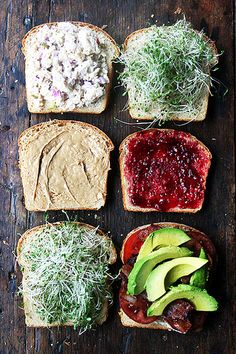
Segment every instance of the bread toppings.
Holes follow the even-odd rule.
[[[104,36],[87,26],[78,27],[72,23],[66,22],[44,25],[38,28],[34,35],[26,44],[25,50],[29,56],[27,60],[27,83],[30,87],[30,92],[35,108],[41,109],[60,108],[64,110],[71,111],[79,107],[87,107],[96,102],[105,95],[105,89],[106,85],[109,81],[108,73],[107,44]]]
[[[19,140],[20,150],[20,164],[25,196],[26,207],[31,210],[66,209],[98,209],[105,204],[106,192],[107,175],[110,168],[110,152],[113,148],[112,143],[108,137],[95,127],[85,123],[69,121],[60,121],[56,120],[33,127],[23,133]]]
[[[112,241],[96,228],[86,224],[66,222],[44,225],[27,231],[21,238],[18,245],[18,260],[23,272],[23,278],[21,290],[23,296],[26,319],[26,324],[30,326],[46,326],[71,325],[84,331],[104,322],[107,316],[107,307],[112,298],[110,285],[111,277],[108,266],[116,261],[116,253]]]
[[[143,209],[150,209],[160,211],[196,210],[200,209],[204,199],[205,183],[206,178],[210,164],[210,153],[206,148],[189,134],[184,132],[172,130],[158,129],[151,129],[134,134],[128,139],[125,147],[124,168],[124,176],[127,182],[128,203]]]
[[[212,311],[216,311],[218,306],[217,302],[213,297],[209,295],[205,289],[208,278],[207,272],[212,269],[213,261],[215,258],[215,250],[210,240],[201,232],[183,225],[163,223],[148,225],[138,228],[130,233],[125,240],[122,248],[121,257],[124,264],[121,270],[121,276],[122,282],[120,292],[120,305],[123,312],[127,317],[127,320],[121,316],[122,324],[129,325],[128,318],[134,321],[133,326],[156,328],[171,329],[181,333],[185,333],[191,329],[198,330],[202,328],[207,312]],[[157,239],[160,234],[160,242],[156,242],[157,247],[146,256],[139,259],[137,257],[143,246],[149,244],[155,239]],[[180,245],[183,241],[184,244],[178,247],[172,245],[172,237],[175,232],[176,236],[173,240],[174,245],[179,238]],[[131,252],[134,246],[136,255]],[[167,235],[165,244],[162,239]],[[183,233],[187,234],[184,240]],[[172,233],[168,236],[169,229]],[[201,272],[204,268],[205,272]],[[194,285],[192,280],[194,277]]]
[[[210,74],[210,70],[217,64],[218,60],[216,50],[213,43],[201,32],[195,31],[190,24],[184,18],[171,26],[154,26],[136,31],[128,36],[125,42],[125,50],[119,59],[124,65],[124,71],[119,75],[129,97],[129,103],[130,113],[133,118],[140,119],[155,119],[163,121],[170,119],[179,120],[201,120],[205,118],[207,102],[212,80]]]

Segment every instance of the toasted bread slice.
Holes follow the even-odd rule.
[[[72,210],[96,210],[104,206],[106,198],[108,172],[110,169],[110,153],[114,147],[110,139],[99,129],[89,124],[76,121],[71,121],[55,120],[33,126],[22,133],[19,138],[19,162],[23,186],[26,208],[31,211],[59,210],[63,209]]]
[[[24,37],[22,43],[23,47],[22,49],[25,56],[25,69],[27,102],[29,111],[33,113],[48,113],[52,112],[57,113],[69,112],[98,114],[105,110],[108,103],[112,80],[113,73],[112,62],[119,54],[119,50],[115,42],[109,34],[94,25],[82,22],[53,22],[34,27]]]
[[[200,210],[202,207],[204,199],[204,192],[206,188],[206,181],[211,162],[212,155],[207,147],[195,137],[187,133],[170,129],[155,129],[155,128],[131,134],[123,140],[119,148],[120,154],[119,160],[121,177],[122,194],[124,209],[128,211],[139,212],[148,212],[157,211],[171,212],[194,213]],[[161,179],[158,174],[143,178],[143,187],[149,194],[152,193],[152,197],[148,198],[144,197],[144,202],[132,202],[132,195],[134,191],[134,179],[138,178],[142,178],[141,175],[142,172],[138,171],[135,178],[135,175],[128,177],[130,171],[130,167],[127,167],[127,161],[131,161],[129,157],[129,146],[141,138],[143,142],[143,146],[147,148],[148,145],[147,138],[150,131],[150,134],[156,133],[161,135],[162,142],[169,137],[173,136],[176,134],[181,138],[177,144],[187,147],[185,148],[191,160],[191,148],[188,153],[188,144],[193,144],[195,147],[195,151],[200,159],[201,154],[204,160],[202,168],[198,168],[199,186],[201,197],[199,197],[199,201],[192,207],[188,206],[188,202],[185,206],[181,206],[176,202],[174,208],[171,204],[166,204],[166,200],[170,197],[172,192],[168,193],[168,188],[163,183],[169,184],[168,182]],[[160,165],[159,166],[156,171],[161,173],[172,166],[171,164],[175,163],[179,166],[176,170],[176,174],[181,167],[175,159],[169,163],[162,159],[162,157],[155,157],[148,162],[146,160],[149,154],[141,157],[140,153],[137,153],[133,159],[134,168],[143,162],[146,164],[146,170],[152,171],[155,167],[147,165],[155,162]],[[160,194],[160,198],[156,202],[155,207],[151,199],[154,199],[154,192],[153,188],[154,184],[157,189],[163,189]],[[182,185],[183,189],[181,196],[182,199],[189,190],[185,189],[187,185]],[[183,182],[184,175],[176,178],[176,187],[179,178],[180,187]],[[135,187],[136,194],[140,196],[144,195],[142,191]],[[149,147],[156,153],[158,153],[158,147]],[[155,138],[158,143],[158,136],[150,139],[154,141]],[[187,166],[194,170],[196,170],[195,166]],[[185,165],[185,174],[189,173]],[[182,162],[182,156],[178,161]],[[168,178],[174,177],[171,174]],[[152,184],[148,187],[148,183]],[[168,149],[168,142],[167,144],[167,151]]]
[[[137,328],[153,329],[158,330],[169,330],[169,331],[173,330],[169,324],[165,321],[160,320],[147,324],[139,323],[133,320],[126,315],[122,309],[120,309],[119,313],[122,325],[126,327]]]
[[[121,251],[120,255],[122,263],[124,264],[124,251],[126,243],[132,238],[135,233],[140,232],[147,237],[149,233],[145,234],[145,229],[148,229],[150,227],[154,229],[169,228],[177,228],[182,230],[188,234],[192,239],[196,239],[203,246],[206,251],[210,265],[209,271],[210,270],[214,269],[216,260],[216,251],[214,246],[210,239],[202,232],[192,227],[187,226],[187,225],[169,222],[162,222],[146,225],[140,226],[129,232],[123,242]],[[173,331],[179,331],[174,328],[167,322],[163,316],[153,322],[146,324],[134,321],[120,308],[119,315],[120,315],[121,323],[126,327],[134,327],[150,329],[157,329]],[[202,313],[198,319],[195,330],[197,331],[201,330],[205,320],[207,314]]]
[[[27,262],[22,256],[21,250],[24,243],[30,243],[34,234],[42,230],[46,227],[54,227],[58,226],[62,224],[61,222],[56,222],[56,223],[38,226],[26,231],[21,237],[18,242],[17,249],[17,259],[19,264],[22,269],[23,275],[22,282],[23,296],[23,300],[25,316],[25,322],[28,327],[44,327],[67,326],[72,326],[74,325],[72,321],[68,321],[62,324],[57,322],[47,323],[43,320],[40,317],[36,312],[34,307],[29,299],[24,292],[24,286],[26,285],[27,273]],[[99,325],[106,321],[108,314],[108,308],[109,306],[108,301],[106,301],[100,314],[98,318],[97,323]],[[111,264],[115,263],[117,257],[115,247],[111,242],[110,257],[107,263]],[[77,222],[73,222],[80,227],[93,230],[94,228],[93,226],[83,223]],[[109,239],[99,228],[96,232],[104,238]]]
[[[136,51],[143,46],[150,31],[152,31],[152,27],[144,28],[136,31],[130,34],[126,39],[124,43],[124,50],[133,52]],[[198,122],[204,120],[206,116],[208,104],[209,96],[209,91],[207,87],[202,95],[201,102],[199,102],[199,109],[197,115],[191,116],[187,113],[182,113],[178,115],[175,115],[171,118],[176,121],[194,121]],[[128,101],[129,107],[129,113],[133,119],[142,120],[153,120],[155,116],[157,117],[161,115],[161,111],[159,107],[154,107],[150,112],[140,110],[135,107],[135,102],[131,102],[128,91],[129,103]],[[217,49],[214,42],[204,35],[204,37],[209,46],[212,50],[214,57],[214,65],[218,64]]]

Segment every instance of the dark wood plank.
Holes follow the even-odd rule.
[[[147,0],[102,0],[74,0],[4,1],[0,9],[0,51],[2,67],[0,74],[0,137],[1,141],[0,152],[0,225],[1,229],[0,238],[0,353],[91,353],[102,354],[111,352],[124,354],[133,353],[193,353],[231,354],[236,351],[233,333],[233,308],[235,275],[234,202],[234,132],[233,119],[234,115],[233,58],[233,0],[192,0],[167,0],[163,1]],[[122,139],[138,128],[114,122],[114,117],[130,122],[128,113],[122,111],[126,101],[121,95],[122,91],[119,87],[113,90],[110,107],[101,116],[65,114],[64,119],[75,119],[90,122],[105,131],[116,145],[112,160],[112,171],[109,177],[109,192],[107,206],[98,212],[69,212],[70,217],[77,215],[79,219],[110,230],[116,246],[120,249],[124,235],[136,226],[155,221],[169,221],[182,222],[205,231],[216,245],[219,256],[215,293],[221,304],[219,312],[211,316],[203,332],[186,336],[158,331],[128,329],[121,326],[118,315],[117,290],[115,294],[115,304],[110,312],[109,319],[101,328],[81,336],[71,328],[47,329],[25,329],[23,311],[19,308],[20,302],[16,295],[16,283],[20,281],[20,272],[15,268],[14,250],[20,233],[24,232],[27,228],[44,222],[44,213],[27,213],[24,208],[20,177],[17,165],[17,137],[26,127],[53,118],[58,118],[58,115],[30,115],[26,108],[23,71],[24,63],[19,44],[25,32],[35,25],[50,21],[79,20],[93,23],[99,26],[107,25],[106,30],[121,44],[129,33],[152,23],[163,24],[172,23],[179,17],[174,12],[179,6],[196,29],[204,28],[209,36],[216,41],[217,47],[225,52],[220,58],[220,69],[216,77],[224,82],[229,89],[229,93],[223,98],[222,89],[210,100],[207,118],[204,122],[181,127],[169,122],[168,127],[189,131],[205,143],[213,153],[213,164],[208,181],[206,200],[202,211],[194,215],[184,215],[147,213],[143,215],[125,212],[122,205],[118,164],[118,147]],[[50,212],[50,221],[62,220],[66,217],[59,212]]]
[[[1,239],[0,246],[1,252],[0,285],[0,321],[1,353],[11,353],[24,352],[26,340],[25,334],[24,317],[20,308],[16,300],[17,282],[16,276],[17,272],[15,261],[14,252],[19,234],[25,231],[27,214],[22,202],[22,192],[18,166],[17,138],[22,130],[28,127],[29,121],[25,99],[24,86],[23,63],[21,52],[20,38],[26,33],[23,25],[24,17],[27,11],[27,2],[15,4],[9,1],[2,1],[0,8],[0,59],[1,63],[0,78],[0,117],[1,121],[0,130],[0,139],[1,143],[0,150],[1,156],[0,161],[0,215]]]

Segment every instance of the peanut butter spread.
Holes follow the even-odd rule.
[[[110,152],[113,148],[111,141],[101,132],[93,126],[78,122],[58,121],[54,121],[30,128],[19,140],[20,150],[20,165],[25,197],[25,203],[28,210],[72,209],[98,209],[105,204],[107,175],[110,168]]]

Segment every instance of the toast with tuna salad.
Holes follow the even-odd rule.
[[[60,209],[75,210],[96,210],[104,206],[106,198],[108,172],[110,169],[110,153],[114,147],[112,141],[100,130],[96,127],[89,124],[76,121],[72,121],[55,120],[33,126],[23,132],[20,136],[18,141],[19,147],[19,162],[24,193],[25,203],[26,208],[31,211],[62,210]]]
[[[26,93],[29,112],[35,113],[46,113],[53,112],[58,113],[69,112],[98,114],[105,110],[108,103],[109,95],[113,73],[112,61],[119,55],[119,50],[114,40],[103,30],[93,25],[81,22],[56,22],[39,25],[30,30],[24,37],[22,42],[25,59]]]

